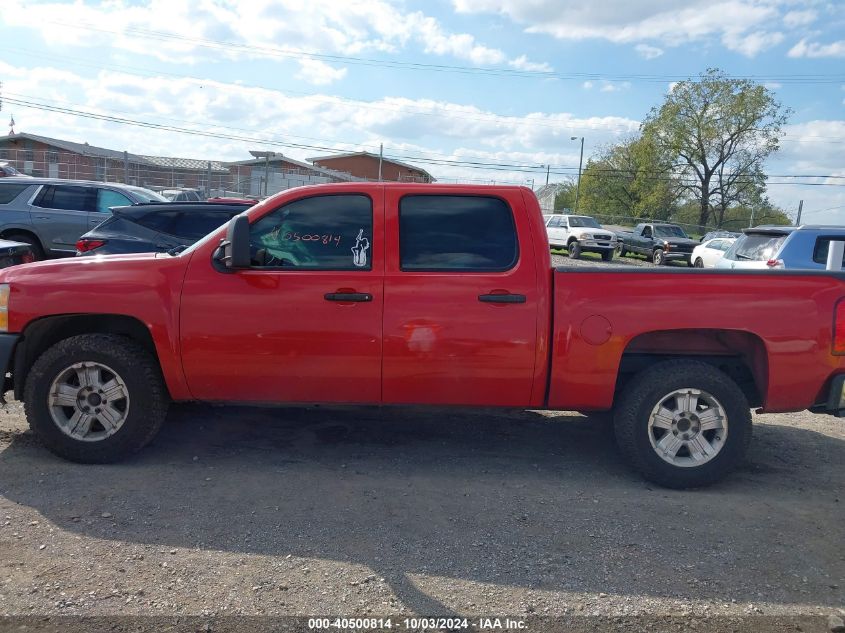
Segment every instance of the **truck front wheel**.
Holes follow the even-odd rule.
[[[660,266],[666,264],[665,252],[661,249],[655,249],[653,253],[653,264]]]
[[[631,465],[650,481],[671,488],[687,488],[709,485],[723,478],[743,461],[751,439],[751,415],[747,399],[735,382],[720,370],[705,362],[679,360],[661,362],[645,370],[630,381],[620,396],[614,415],[615,434],[621,451]]]
[[[573,259],[578,259],[581,255],[581,248],[580,243],[576,240],[574,240],[569,243],[568,248],[569,257]]]
[[[24,394],[25,413],[30,427],[50,451],[68,460],[85,463],[105,463],[117,461],[139,450],[152,440],[160,428],[166,415],[168,400],[158,365],[152,355],[140,345],[126,337],[102,334],[87,334],[68,338],[52,346],[37,359],[27,377]]]

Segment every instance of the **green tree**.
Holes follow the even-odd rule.
[[[679,191],[678,184],[672,176],[672,163],[659,147],[645,138],[633,137],[607,148],[596,158],[589,161],[582,177],[580,206],[591,213],[604,216],[615,215],[667,219],[676,207]]]
[[[576,194],[576,183],[573,181],[566,181],[559,184],[559,188],[555,198],[554,207],[555,210],[570,209],[574,211]]]
[[[778,102],[771,91],[753,81],[728,78],[721,70],[709,69],[696,81],[688,80],[677,83],[666,97],[662,105],[652,109],[642,126],[643,135],[668,154],[676,157],[675,171],[680,175],[682,187],[698,202],[698,225],[706,226],[716,210],[713,201],[719,207],[716,220],[723,222],[726,212],[731,206],[762,198],[765,184],[764,161],[779,148],[779,138],[791,112]]]

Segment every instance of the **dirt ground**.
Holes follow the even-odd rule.
[[[226,408],[194,405],[173,407],[162,433],[150,447],[126,463],[104,466],[74,465],[50,455],[28,431],[18,402],[0,412],[0,615],[358,615],[671,616],[822,616],[802,630],[827,630],[827,616],[845,613],[845,421],[807,413],[758,417],[748,464],[723,483],[707,489],[682,492],[652,487],[619,462],[608,423],[571,413],[424,410],[407,408],[293,409]]]

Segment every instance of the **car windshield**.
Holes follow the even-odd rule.
[[[654,235],[657,237],[672,237],[687,238],[687,236],[681,227],[670,225],[656,225],[654,228]]]
[[[788,235],[758,234],[747,234],[738,239],[730,250],[729,254],[730,258],[740,260],[765,261],[773,258]]]
[[[600,223],[593,218],[588,216],[569,216],[569,225],[572,227],[585,228],[602,228]]]
[[[132,186],[125,187],[137,197],[142,198],[142,202],[167,202],[168,200],[157,193],[145,188]]]

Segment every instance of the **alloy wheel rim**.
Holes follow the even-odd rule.
[[[128,388],[119,374],[106,365],[91,361],[84,361],[72,365],[59,372],[52,383],[47,397],[50,414],[53,421],[64,434],[76,440],[90,442],[102,441],[118,432],[128,417],[130,400]]]
[[[714,459],[724,447],[728,433],[728,419],[724,407],[713,395],[703,390],[691,388],[680,388],[661,397],[649,415],[648,430],[649,439],[653,449],[662,460],[676,467],[698,467]]]

